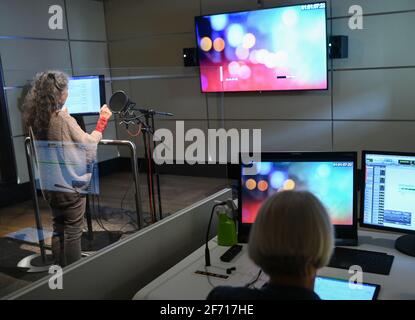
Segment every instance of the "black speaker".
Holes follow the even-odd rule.
[[[332,59],[343,59],[348,58],[348,36],[332,36],[330,37],[329,48],[329,57]]]
[[[184,48],[183,51],[183,56],[184,66],[187,67],[191,67],[198,66],[199,64],[197,50],[196,48]]]

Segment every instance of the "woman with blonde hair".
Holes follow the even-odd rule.
[[[300,300],[315,300],[320,298],[314,291],[314,283],[317,270],[327,265],[333,252],[334,244],[333,228],[326,210],[322,204],[313,194],[303,191],[282,191],[267,199],[260,209],[255,222],[252,227],[248,245],[249,256],[269,277],[269,282],[259,289],[227,287],[217,287],[209,294],[208,299],[277,299]]]
[[[102,139],[102,135],[112,114],[106,104],[101,108],[99,120],[94,131],[90,134],[84,132],[64,106],[68,96],[68,77],[65,73],[58,71],[45,71],[37,74],[31,88],[26,97],[24,105],[24,119],[27,128],[34,140],[60,142],[76,145],[93,146],[90,155],[94,153],[97,144]],[[81,193],[62,190],[46,190],[44,194],[52,210],[53,222],[52,250],[55,263],[64,266],[73,263],[81,258],[81,241],[83,222],[86,204],[86,199]],[[71,171],[71,164],[69,159],[63,159],[63,165],[60,165],[62,171]],[[70,153],[62,152],[64,158],[69,158]],[[90,181],[84,181],[86,185]]]

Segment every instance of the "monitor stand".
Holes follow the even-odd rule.
[[[415,235],[406,235],[398,238],[395,243],[395,248],[399,251],[407,255],[415,257]]]

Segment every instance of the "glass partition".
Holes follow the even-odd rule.
[[[226,123],[224,116],[224,95],[220,93],[202,93],[198,68],[158,67],[154,68],[100,68],[76,69],[74,73],[63,69],[69,76],[105,75],[105,102],[111,109],[110,101],[114,92],[123,91],[130,101],[122,112],[113,114],[104,132],[102,142],[98,144],[84,144],[73,141],[54,141],[33,139],[34,152],[28,156],[34,165],[34,179],[30,179],[26,157],[25,142],[28,132],[23,122],[24,100],[30,89],[30,83],[36,73],[44,70],[5,70],[7,82],[6,87],[19,184],[27,188],[26,201],[0,209],[1,228],[0,233],[0,248],[3,253],[0,259],[0,277],[8,278],[8,282],[0,289],[0,296],[4,296],[38,279],[48,276],[48,267],[41,272],[29,272],[44,264],[39,256],[22,268],[21,260],[41,253],[40,236],[46,250],[48,266],[53,263],[63,266],[75,263],[77,259],[66,261],[56,260],[56,247],[64,244],[67,229],[71,227],[71,219],[57,218],[55,207],[68,205],[70,198],[76,197],[84,199],[81,205],[73,204],[81,215],[77,222],[81,229],[81,260],[86,259],[114,243],[121,241],[142,229],[170,216],[224,188],[237,186],[237,164],[229,164],[232,154],[241,143],[226,135],[231,126]],[[80,126],[89,134],[95,130],[99,114],[72,115]],[[29,186],[35,182],[41,225],[37,224],[36,211]],[[138,179],[136,185],[133,158],[136,154]],[[69,90],[69,96],[79,93]],[[225,129],[220,136],[218,129]],[[65,216],[65,210],[60,212]]]

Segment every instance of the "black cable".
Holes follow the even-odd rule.
[[[205,249],[205,266],[211,266],[210,259],[210,254],[208,245],[209,239],[210,229],[215,209],[219,206],[225,205],[227,203],[225,202],[221,202],[216,204],[212,207],[212,209],[208,226],[206,234]]]
[[[205,265],[205,270],[208,282],[212,288],[216,288],[215,287],[211,281],[209,273],[209,271],[208,271],[206,266]]]
[[[256,278],[252,281],[246,284],[245,287],[249,288],[250,287],[258,281],[262,273],[262,269],[260,269],[258,273]]]
[[[106,228],[103,221],[102,222],[100,215],[99,217],[100,210],[100,206],[99,197],[100,196],[96,195],[97,199],[98,209],[98,213],[95,212],[95,195],[92,194],[92,196],[94,207],[93,214],[95,219],[97,223],[100,228],[108,233],[111,233],[112,231]]]
[[[131,220],[122,227],[123,228],[130,223],[134,225],[138,228],[138,221],[137,223],[131,214],[130,214],[126,211],[124,213],[124,210],[126,210],[128,209],[124,209],[124,202],[127,196],[129,191],[130,191],[131,187],[134,183],[134,181],[131,181],[122,198],[120,205],[120,207],[123,212],[122,213],[127,215],[130,219]],[[142,163],[140,160],[140,162],[138,170],[139,170],[140,172]]]

